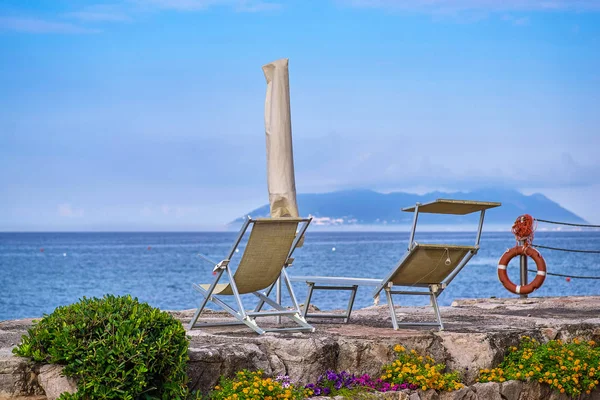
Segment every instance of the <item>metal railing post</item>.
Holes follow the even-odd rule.
[[[408,250],[409,252],[412,248],[412,247],[414,240],[417,222],[418,220],[419,208],[420,204],[418,201],[415,206],[414,214],[411,232],[410,234],[408,246]]]
[[[527,263],[528,263],[527,256],[528,255],[523,254],[521,255],[520,256],[520,283],[521,287],[522,287],[528,284]],[[522,294],[521,293],[520,298],[528,298],[528,294]],[[521,240],[520,245],[524,246],[525,242]]]

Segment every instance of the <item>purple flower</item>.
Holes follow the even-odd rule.
[[[398,384],[394,384],[381,380],[380,378],[374,379],[367,374],[356,376],[351,374],[346,371],[337,372],[332,370],[327,370],[324,375],[319,376],[316,382],[308,384],[304,387],[312,390],[314,396],[319,396],[336,395],[338,390],[345,389],[353,389],[357,387],[363,387],[375,391],[382,392],[397,391],[409,388],[416,389],[416,385],[406,383]]]
[[[274,380],[280,382],[283,388],[288,388],[291,384],[290,379],[288,375],[278,375]]]

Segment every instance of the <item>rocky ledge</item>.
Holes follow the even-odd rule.
[[[480,368],[490,368],[500,362],[507,348],[518,343],[522,335],[528,335],[542,341],[557,339],[569,340],[575,337],[600,342],[600,297],[558,297],[554,298],[508,299],[481,299],[459,300],[441,310],[445,325],[444,331],[421,328],[393,330],[387,305],[371,307],[355,311],[349,324],[344,324],[334,321],[315,321],[315,333],[270,333],[259,336],[242,326],[233,326],[190,331],[190,360],[188,372],[191,388],[206,391],[213,387],[221,375],[231,376],[240,369],[262,369],[268,374],[286,374],[300,382],[313,381],[327,369],[345,370],[358,374],[366,373],[377,376],[382,365],[393,360],[393,346],[398,344],[430,355],[450,368],[460,370],[469,386],[456,392],[438,394],[433,391],[395,394],[395,399],[508,399],[533,400],[550,398],[548,387],[536,384],[505,383],[473,384]],[[55,366],[40,366],[12,355],[11,350],[31,325],[32,319],[0,322],[0,399],[53,399],[62,390],[73,389],[73,385],[63,378]],[[396,307],[400,320],[415,321],[432,321],[433,315],[430,307]],[[187,324],[193,310],[172,312],[175,317]],[[225,318],[224,314],[214,312],[207,316],[216,319]],[[510,385],[517,385],[520,390],[507,389]],[[596,392],[591,398],[600,398]],[[267,320],[267,325],[275,322]]]

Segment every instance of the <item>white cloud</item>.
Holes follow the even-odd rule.
[[[517,17],[510,15],[505,15],[501,18],[504,20],[510,22],[514,25],[519,26],[524,26],[529,24],[529,18],[527,17]]]
[[[239,12],[261,12],[272,11],[277,10],[282,8],[282,4],[278,3],[259,1],[238,1],[238,5],[234,9]]]
[[[153,215],[154,214],[152,208],[148,206],[144,206],[140,211],[140,215],[141,215],[144,217],[148,217]]]
[[[88,22],[124,22],[131,21],[131,17],[120,7],[113,5],[96,4],[77,11],[69,12],[62,14],[66,17]]]
[[[79,218],[83,216],[84,214],[84,210],[80,208],[79,209],[73,208],[70,204],[66,203],[62,204],[59,204],[57,210],[59,216],[69,218]]]
[[[228,7],[238,12],[257,12],[274,10],[282,7],[280,3],[258,0],[142,0],[134,0],[138,4],[147,8],[154,7],[161,9],[167,9],[181,11],[198,11],[217,6]]]
[[[430,13],[450,14],[464,12],[500,12],[523,11],[600,11],[600,0],[488,0],[414,0],[410,1],[404,0],[337,0],[338,3],[355,7],[374,8],[381,8],[404,11],[412,11]]]
[[[96,29],[91,29],[73,24],[46,20],[36,18],[24,17],[4,17],[0,16],[0,30],[28,33],[34,33],[38,34],[45,33],[69,34],[96,33],[100,31]]]
[[[145,11],[152,11],[171,10],[185,12],[200,11],[215,7],[224,7],[236,12],[243,12],[248,13],[272,11],[281,8],[281,4],[273,1],[255,0],[125,0],[120,3],[110,4],[99,4],[91,5],[81,9],[63,12],[62,14],[57,14],[55,19],[44,19],[33,16],[0,16],[0,31],[6,31],[41,34],[81,34],[98,33],[102,30],[88,27],[91,24],[125,22],[132,21],[136,15]],[[66,21],[75,19],[85,26]]]

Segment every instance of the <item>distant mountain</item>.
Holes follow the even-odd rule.
[[[314,225],[403,225],[410,224],[412,220],[412,213],[402,212],[401,208],[410,207],[417,202],[426,203],[440,198],[447,199],[491,201],[501,202],[502,206],[489,210],[486,214],[486,224],[512,224],[519,215],[527,213],[537,218],[576,223],[585,223],[585,220],[541,194],[524,195],[514,190],[480,190],[469,192],[456,192],[452,193],[434,192],[421,195],[399,192],[384,194],[369,190],[349,190],[315,194],[299,194],[297,198],[301,216],[315,216]],[[430,224],[465,224],[476,223],[479,217],[475,214],[464,216],[442,215],[431,215],[423,214],[419,223]],[[268,204],[247,213],[254,217],[267,217],[270,213]],[[241,222],[241,218],[233,222]]]

